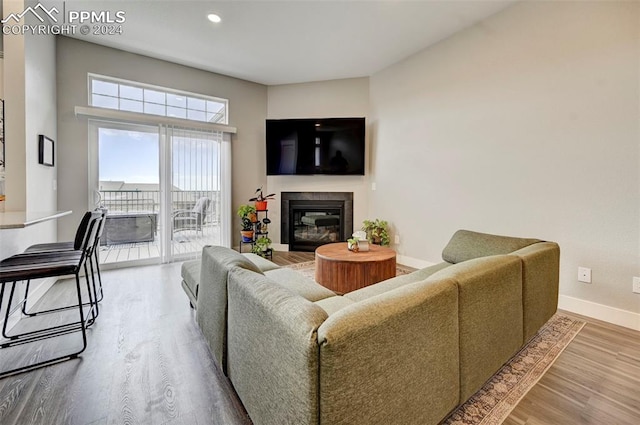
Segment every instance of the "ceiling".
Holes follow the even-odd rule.
[[[243,79],[269,85],[369,76],[509,6],[516,0],[441,0],[329,1],[325,0],[307,1],[245,1],[241,0],[217,1],[146,0],[130,1],[96,0],[85,1],[65,1],[65,10],[124,11],[127,19],[122,25],[123,35],[74,35],[79,39]],[[211,23],[206,16],[216,12],[223,20],[217,24]]]

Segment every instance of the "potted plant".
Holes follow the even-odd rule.
[[[269,251],[272,240],[266,236],[261,236],[256,240],[254,245],[252,249],[252,252],[258,255],[265,257],[267,252]]]
[[[252,242],[254,233],[253,227],[253,223],[251,221],[248,217],[245,217],[241,219],[242,227],[241,233],[242,237],[242,242]]]
[[[237,209],[237,214],[241,219],[242,230],[241,231],[242,238],[242,242],[252,242],[253,240],[254,227],[253,224],[255,219],[256,212],[255,207],[250,205],[242,205]]]
[[[256,190],[255,197],[249,199],[250,202],[255,202],[255,209],[259,211],[263,211],[267,210],[267,201],[270,200],[275,199],[275,193],[270,194],[266,195],[263,195],[262,186]]]
[[[256,209],[253,205],[241,205],[238,209],[237,213],[240,218],[249,218],[250,221],[254,223],[257,221]]]
[[[358,252],[359,250],[359,238],[357,237],[353,237],[348,239],[347,240],[348,246],[348,250],[355,252]]]
[[[377,244],[383,246],[388,246],[390,243],[390,238],[388,232],[388,222],[383,220],[376,219],[374,220],[363,220],[362,230],[367,233],[367,237],[372,243]]]

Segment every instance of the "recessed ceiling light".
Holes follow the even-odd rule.
[[[209,20],[212,22],[217,23],[221,22],[221,19],[219,15],[212,13],[207,15],[208,20]]]

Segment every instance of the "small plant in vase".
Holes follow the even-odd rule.
[[[255,209],[259,211],[263,211],[267,210],[267,201],[275,199],[275,193],[269,194],[265,196],[262,190],[262,186],[256,190],[255,197],[249,199],[250,202],[255,202]]]
[[[383,220],[376,219],[374,220],[363,220],[362,230],[366,232],[368,238],[373,244],[377,244],[383,246],[388,246],[390,243],[390,239],[388,231],[388,222]]]
[[[357,237],[354,237],[347,239],[348,249],[349,250],[353,252],[359,252],[359,238]]]

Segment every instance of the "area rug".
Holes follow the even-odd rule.
[[[498,425],[502,423],[525,395],[542,377],[569,344],[580,331],[586,323],[557,313],[539,331],[535,336],[498,371],[484,386],[465,403],[454,411],[441,423],[445,425]],[[288,266],[313,279],[314,275],[314,261]],[[398,275],[410,273],[413,269],[398,266]]]

